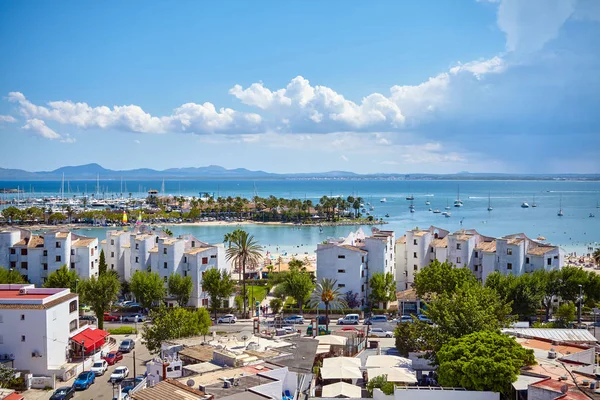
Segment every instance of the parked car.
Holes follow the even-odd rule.
[[[108,365],[113,365],[119,361],[122,360],[123,356],[121,352],[119,351],[111,351],[111,352],[107,354],[104,358]]]
[[[103,316],[103,320],[105,321],[109,321],[113,322],[115,321],[119,321],[120,317],[118,316],[113,315],[109,313],[104,313]]]
[[[50,400],[68,400],[73,398],[75,392],[73,388],[74,387],[63,387],[59,388],[54,392],[50,398]]]
[[[218,324],[225,323],[234,323],[238,320],[237,319],[233,314],[228,314],[218,318],[217,322]]]
[[[97,376],[105,375],[104,374],[108,368],[108,364],[106,360],[99,360],[94,363],[90,369],[91,371],[95,373],[96,377]]]
[[[370,329],[369,334],[370,335],[372,336],[389,338],[393,337],[393,332],[389,331],[387,331],[382,328],[375,327],[375,328]]]
[[[83,315],[79,317],[79,320],[83,320],[88,321],[91,323],[95,323],[97,320],[95,316],[91,315]]]
[[[142,314],[130,314],[132,315],[123,316],[122,319],[123,322],[142,322],[146,319],[145,318]]]
[[[419,320],[430,324],[431,323],[433,322],[427,317],[425,315],[419,314],[417,317]]]
[[[326,329],[326,326],[324,325],[319,325],[318,328],[318,334],[319,336],[331,334],[331,331]],[[313,326],[311,325],[309,325],[307,329],[306,333],[308,336],[312,336],[313,332]]]
[[[128,393],[121,391],[121,400],[130,400],[131,398]],[[112,398],[114,399],[112,400],[118,400],[118,396],[116,396]]]
[[[323,315],[318,315],[316,319],[318,324],[321,325],[326,325],[330,323],[330,322],[329,318]]]
[[[280,329],[282,329],[286,332],[284,333],[287,334],[297,333],[297,331],[293,328],[295,327],[289,326],[284,326]]]
[[[119,382],[126,378],[128,376],[129,372],[128,367],[124,366],[120,366],[115,369],[111,375],[109,379],[110,382]]]
[[[338,325],[358,325],[359,323],[359,315],[357,314],[349,314],[342,318],[339,318],[337,322]]]
[[[84,390],[88,389],[90,385],[92,385],[95,381],[95,375],[94,373],[90,371],[86,371],[79,374],[79,375],[75,380],[73,386],[74,390]]]
[[[300,315],[294,315],[284,319],[284,322],[290,324],[304,324],[304,318]]]
[[[364,331],[355,327],[345,327],[340,330],[343,332],[351,332],[355,333],[360,337],[364,337],[365,334]]]
[[[403,315],[393,320],[393,322],[398,323],[402,323],[406,322],[411,323],[413,322],[412,316],[408,315]]]
[[[389,321],[385,315],[376,315],[371,317],[366,319],[365,318],[364,325],[371,325],[375,323],[384,323]]]
[[[135,341],[131,339],[124,339],[119,346],[119,351],[123,353],[127,353],[131,351],[135,348]]]

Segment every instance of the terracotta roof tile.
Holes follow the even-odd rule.
[[[362,253],[367,254],[368,252],[359,248],[359,247],[348,245],[343,245],[339,246],[349,250],[358,252]]]
[[[439,248],[447,248],[448,244],[448,240],[447,237],[445,237],[441,239],[436,239],[432,240],[431,245],[432,247]]]
[[[67,238],[70,232],[58,232],[56,235],[57,238]]]
[[[532,255],[543,255],[546,253],[557,249],[557,247],[553,246],[541,246],[531,249],[528,250],[527,254]]]
[[[205,393],[199,390],[191,388],[175,380],[167,379],[158,383],[153,387],[140,390],[132,394],[130,398],[137,400],[154,400],[177,399],[187,400],[198,399],[206,395]]]
[[[402,244],[406,244],[406,235],[404,235],[395,241],[397,242],[395,243]]]
[[[95,241],[98,240],[95,238],[81,238],[83,239],[79,239],[71,244],[74,247],[87,247]]]
[[[191,249],[187,251],[185,251],[185,254],[189,254],[192,255],[200,253],[214,248],[213,246],[209,247],[196,247]]]
[[[482,242],[478,244],[475,248],[475,249],[480,250],[486,252],[495,252],[496,250],[496,240],[489,242]]]

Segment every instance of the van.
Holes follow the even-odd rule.
[[[365,320],[364,324],[367,325],[371,325],[377,323],[384,323],[389,321],[385,315],[375,315]]]
[[[337,325],[358,325],[359,323],[359,315],[357,314],[349,314],[344,317],[339,319],[338,318]]]

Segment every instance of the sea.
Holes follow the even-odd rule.
[[[97,197],[147,197],[147,190],[154,189],[166,195],[199,197],[206,193],[218,197],[238,196],[250,198],[256,195],[266,197],[311,199],[315,203],[323,196],[361,196],[368,211],[369,204],[375,208],[371,213],[377,219],[382,218],[388,223],[376,227],[395,231],[398,236],[413,228],[428,228],[431,224],[450,231],[473,228],[484,235],[499,237],[515,233],[524,233],[534,239],[542,235],[550,243],[563,247],[567,252],[588,253],[590,247],[600,246],[600,182],[568,180],[462,180],[311,179],[261,180],[145,180],[127,181],[102,179],[98,181],[64,181],[64,196],[93,194]],[[302,227],[252,224],[244,226],[269,252],[301,256],[313,254],[317,244],[329,238],[343,237],[360,228],[369,234],[371,226]],[[0,188],[18,188],[25,191],[18,196],[22,198],[60,195],[63,181],[0,181]],[[175,235],[189,233],[204,241],[211,243],[222,242],[224,234],[236,228],[235,226],[204,226],[166,225]],[[85,228],[75,232],[104,239],[106,228]],[[451,217],[432,213],[429,209],[451,212]],[[413,195],[414,214],[409,211],[410,201],[405,198]],[[0,200],[10,200],[15,194],[0,194]],[[464,207],[456,208],[452,205],[459,196]],[[521,208],[522,202],[536,203],[537,207]],[[561,207],[565,213],[561,218],[557,214]],[[494,210],[487,211],[489,203]]]

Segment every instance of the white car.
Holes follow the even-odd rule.
[[[218,324],[225,323],[234,323],[238,320],[236,318],[233,314],[228,314],[218,318],[217,322]]]
[[[120,366],[115,369],[111,375],[109,381],[113,382],[117,382],[121,381],[127,377],[129,373],[129,371],[128,367],[124,366]]]
[[[142,322],[146,319],[145,318],[142,314],[131,314],[133,315],[124,316],[122,317],[122,321],[125,322]]]
[[[90,369],[96,376],[99,376],[104,375],[108,368],[108,363],[104,360],[100,360],[95,362],[94,363]]]
[[[389,338],[393,337],[393,332],[384,330],[385,329],[379,328],[372,328],[371,330],[370,328],[369,334],[370,336],[374,336],[382,338],[382,337]]]

